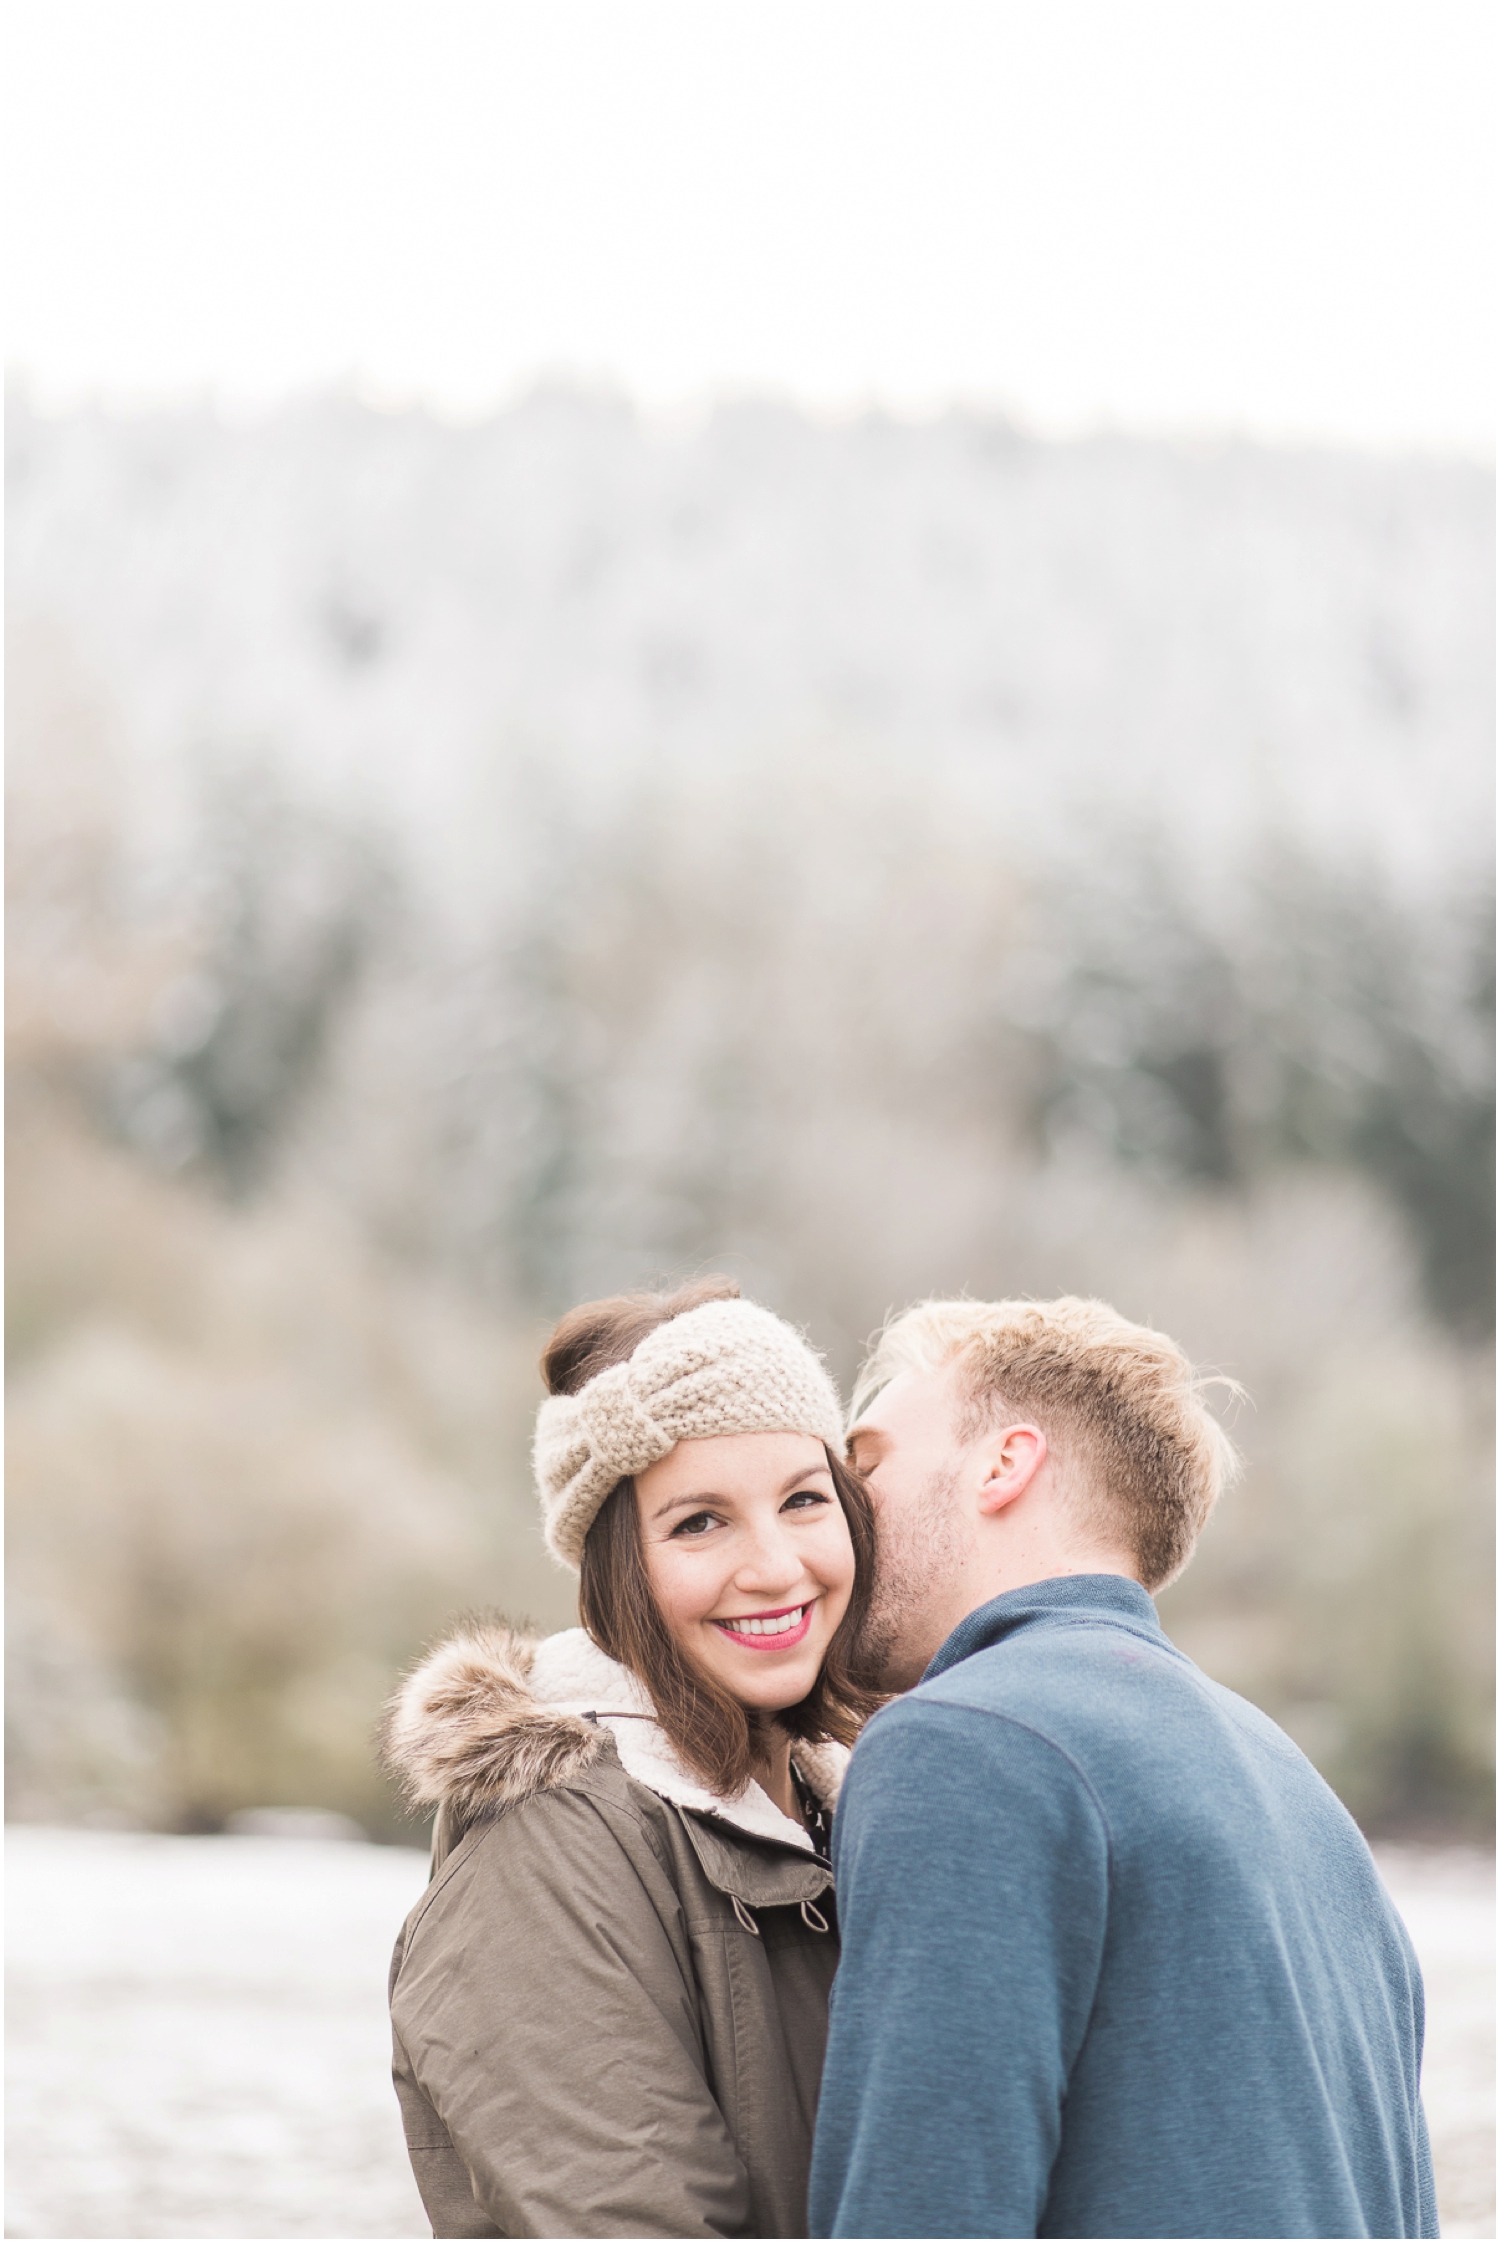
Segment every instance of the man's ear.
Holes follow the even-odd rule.
[[[982,1476],[977,1505],[982,1516],[1001,1512],[1027,1489],[1047,1459],[1048,1447],[1046,1436],[1037,1425],[1021,1422],[1004,1428],[987,1443],[982,1454]]]

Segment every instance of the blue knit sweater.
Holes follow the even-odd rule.
[[[1000,1597],[970,1615],[945,1643],[918,1689],[878,1714],[857,1746],[837,1813],[834,1850],[842,1940],[813,2166],[810,2233],[824,2237],[1428,2237],[1438,2233],[1418,2079],[1424,2003],[1417,1961],[1356,1826],[1308,1761],[1267,1716],[1207,1678],[1166,1639],[1146,1591],[1121,1577],[1098,1575],[1045,1581]]]

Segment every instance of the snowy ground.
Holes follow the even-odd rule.
[[[8,1836],[11,2109],[7,2233],[23,2237],[420,2237],[430,2233],[408,2169],[390,2077],[384,1982],[395,1932],[426,1881],[426,1857],[414,1851],[331,1841],[107,1835],[11,1827]]]
[[[13,1828],[9,1835],[10,2050],[9,2235],[21,2237],[419,2237],[429,2233],[408,2173],[388,2074],[384,1979],[393,1933],[425,1881],[425,1859],[414,1852],[343,1843],[263,1838],[187,1839]],[[1385,1849],[1380,1862],[1421,1953],[1429,1992],[1428,2107],[1436,2145],[1447,2236],[1493,2236],[1493,1861],[1463,1850]]]
[[[1494,1857],[1473,1851],[1379,1847],[1376,1856],[1420,1956],[1427,1997],[1427,2036],[1422,2088],[1433,2142],[1443,2235],[1453,2237],[1495,2237],[1495,1972]]]

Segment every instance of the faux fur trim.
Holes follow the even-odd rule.
[[[388,1705],[381,1739],[384,1764],[414,1806],[445,1805],[465,1820],[567,1781],[597,1758],[601,1742],[598,1728],[539,1705],[531,1693],[530,1676],[537,1645],[501,1623],[470,1624],[430,1653],[404,1681]]]
[[[813,1850],[802,1823],[786,1817],[756,1782],[734,1799],[716,1796],[679,1762],[642,1685],[577,1627],[535,1643],[498,1622],[471,1623],[428,1655],[403,1683],[388,1707],[382,1741],[384,1762],[414,1805],[441,1805],[464,1821],[566,1782],[597,1758],[604,1730],[612,1735],[627,1774],[674,1803],[719,1817],[752,1834]],[[841,1745],[794,1746],[796,1764],[823,1804],[833,1805],[849,1754]]]

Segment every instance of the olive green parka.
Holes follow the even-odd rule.
[[[437,2237],[800,2237],[836,1947],[830,1866],[757,1785],[735,1800],[718,1799],[678,1763],[641,1686],[577,1628],[534,1644],[499,1626],[480,1626],[441,1645],[403,1686],[387,1723],[387,1761],[413,1797],[437,1805],[433,1878],[398,1939],[391,1975],[395,2081],[417,2183]],[[811,1789],[831,1808],[847,1756],[839,1746],[798,1747],[795,1759]]]

